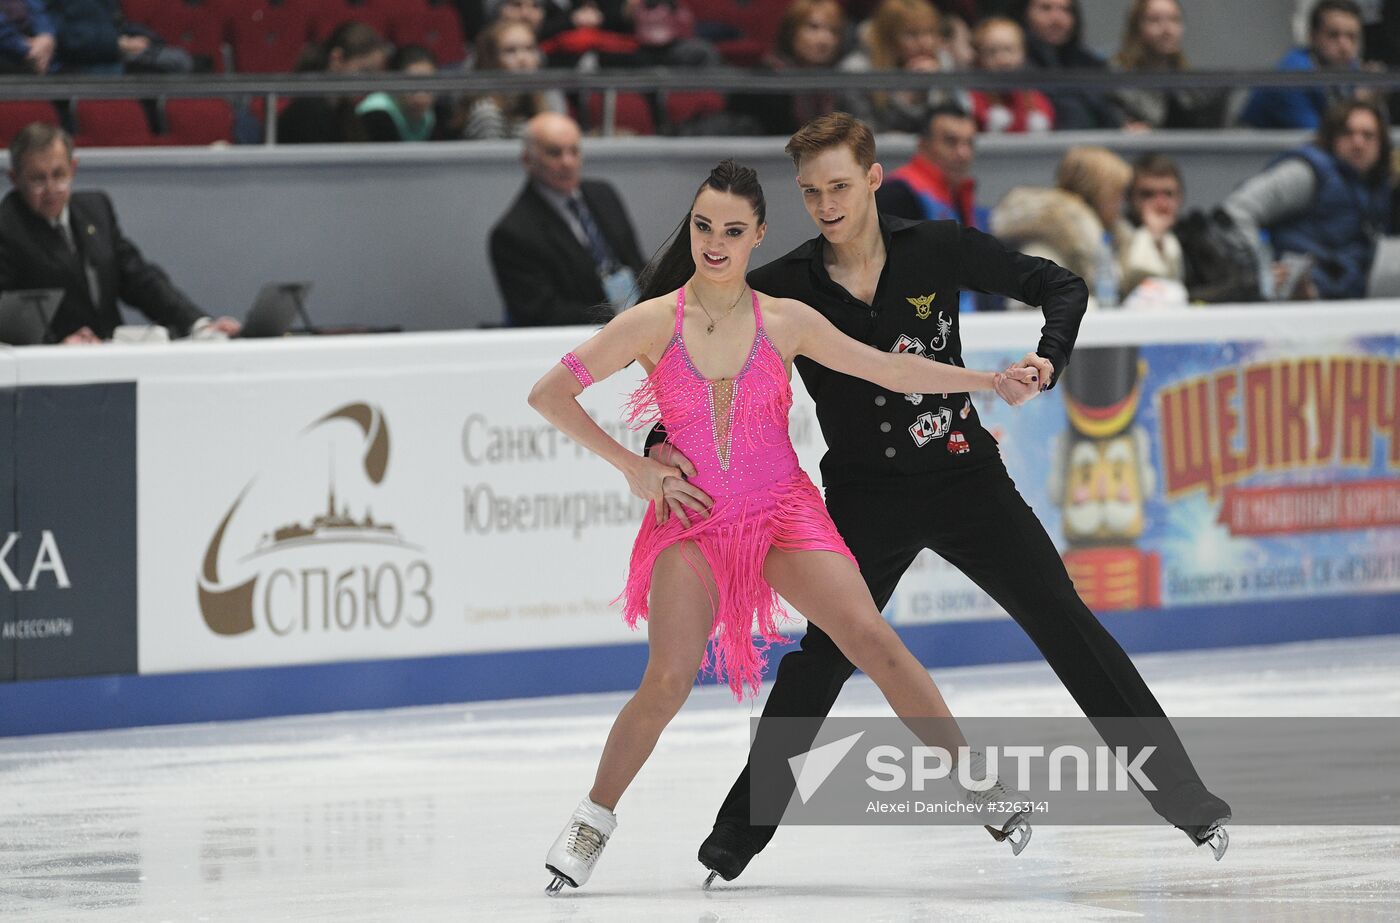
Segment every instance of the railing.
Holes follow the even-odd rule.
[[[273,113],[280,97],[355,95],[374,91],[403,92],[422,90],[459,95],[552,90],[604,94],[602,134],[612,134],[616,93],[706,90],[730,94],[779,94],[837,90],[944,90],[1033,88],[1044,90],[1074,88],[1110,92],[1125,89],[1188,89],[1299,88],[1344,86],[1388,92],[1400,90],[1400,71],[1277,71],[1271,70],[1151,72],[1112,72],[1089,70],[1029,70],[1012,73],[963,72],[915,73],[900,71],[849,72],[830,70],[772,73],[729,68],[705,69],[626,69],[587,73],[553,69],[520,74],[460,72],[414,75],[399,73],[343,75],[322,73],[288,74],[167,75],[134,77],[90,76],[0,77],[0,101],[225,96],[264,97],[268,113]],[[266,143],[275,143],[275,119],[268,119]]]

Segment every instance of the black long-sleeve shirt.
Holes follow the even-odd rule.
[[[957,291],[967,289],[1005,296],[1042,309],[1046,319],[1036,352],[1052,362],[1056,379],[1068,363],[1087,302],[1087,287],[1079,277],[1050,261],[1009,250],[988,234],[948,221],[913,221],[882,214],[879,219],[887,257],[871,305],[860,301],[831,279],[824,264],[824,239],[818,236],[749,275],[750,285],[762,293],[801,300],[818,310],[847,335],[881,350],[918,352],[935,360],[963,366]],[[828,369],[802,356],[794,363],[814,401],[828,451],[820,466],[825,486],[874,477],[918,475],[969,463],[996,451],[994,438],[982,428],[968,394],[903,395]]]

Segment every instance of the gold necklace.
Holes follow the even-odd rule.
[[[705,331],[707,335],[712,334],[718,322],[724,320],[734,311],[746,290],[747,286],[742,287],[740,292],[729,309],[717,320],[711,314],[705,306],[699,294],[698,290],[692,284],[692,291],[695,297],[696,302],[710,320],[710,322]]]

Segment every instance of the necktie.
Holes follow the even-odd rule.
[[[608,244],[590,211],[579,196],[568,199],[568,207],[583,229],[587,238],[592,257],[600,274],[607,274],[616,267],[616,261]]]
[[[81,260],[90,298],[94,306],[100,302],[100,286],[96,270],[92,265],[85,260]],[[71,226],[68,222],[59,221],[55,225],[71,254],[78,255],[76,243]]]

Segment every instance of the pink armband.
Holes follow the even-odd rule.
[[[592,376],[574,353],[569,352],[559,360],[564,366],[572,372],[581,385],[585,389],[594,383]]]

